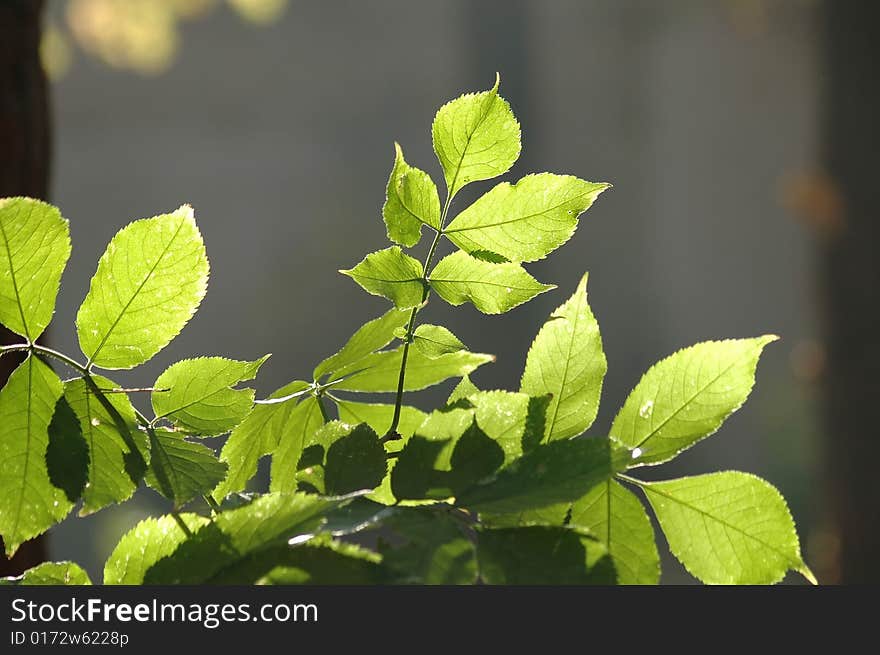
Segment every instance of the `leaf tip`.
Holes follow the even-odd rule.
[[[187,203],[184,203],[177,209],[175,213],[181,213],[184,217],[186,219],[194,220],[194,210],[191,204]]]
[[[820,584],[811,569],[807,565],[802,563],[800,567],[795,570],[802,575],[810,584],[814,586],[818,586]]]
[[[500,72],[496,71],[496,76],[493,88],[489,91],[492,92],[497,93],[500,87]]]

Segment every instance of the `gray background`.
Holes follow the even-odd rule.
[[[192,203],[213,265],[209,292],[197,315],[174,343],[138,372],[115,376],[127,385],[148,385],[170,363],[186,356],[220,354],[246,359],[273,352],[256,383],[261,396],[309,371],[362,323],[387,307],[336,272],[386,244],[380,212],[396,139],[411,163],[442,179],[430,145],[430,124],[437,106],[465,91],[486,89],[500,70],[502,92],[523,124],[523,157],[506,180],[544,169],[615,184],[583,218],[574,238],[548,260],[529,266],[535,276],[560,288],[502,317],[485,317],[468,307],[455,310],[434,303],[427,316],[450,326],[472,349],[497,353],[498,361],[473,377],[481,388],[516,388],[528,345],[546,316],[571,294],[584,270],[590,272],[590,302],[600,322],[609,365],[600,415],[593,431],[602,432],[643,370],[668,353],[700,340],[776,333],[784,338],[765,352],[752,400],[712,438],[646,478],[737,467],[770,478],[789,499],[808,553],[821,525],[814,454],[817,442],[812,386],[797,376],[796,357],[817,333],[810,236],[780,205],[785,175],[812,167],[816,158],[817,86],[814,7],[806,0],[776,0],[754,15],[747,0],[690,1],[372,2],[293,2],[280,22],[262,29],[246,25],[224,10],[184,27],[181,57],[168,73],[151,79],[114,71],[83,57],[53,89],[56,136],[53,197],[71,223],[74,251],[59,300],[52,339],[60,349],[77,352],[73,321],[105,242],[125,223]],[[77,559],[97,578],[111,546],[136,518],[166,507],[151,491],[141,491],[141,501],[61,524],[51,532],[52,557]],[[688,581],[679,564],[665,561],[664,581]]]

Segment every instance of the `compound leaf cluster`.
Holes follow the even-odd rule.
[[[759,358],[774,336],[704,342],[678,351],[650,368],[623,403],[611,426],[587,436],[597,416],[608,366],[598,323],[588,302],[586,273],[569,297],[541,325],[526,355],[518,390],[482,389],[470,378],[495,357],[472,350],[447,326],[419,321],[421,311],[434,296],[452,307],[468,303],[483,314],[503,314],[556,287],[536,280],[524,266],[546,257],[571,239],[583,215],[610,185],[546,171],[499,183],[454,215],[453,201],[464,186],[503,175],[521,152],[520,127],[497,82],[490,90],[464,95],[439,108],[431,133],[445,188],[443,199],[429,173],[408,163],[397,143],[381,215],[391,244],[341,272],[392,306],[357,329],[340,350],[316,364],[309,378],[294,380],[261,400],[250,386],[269,356],[241,359],[203,354],[171,364],[149,389],[130,389],[98,371],[131,369],[152,359],[184,328],[205,295],[210,268],[192,207],[135,221],[119,231],[108,244],[75,319],[84,362],[36,343],[50,322],[70,247],[69,224],[52,205],[26,198],[0,199],[0,322],[24,341],[0,347],[0,356],[21,358],[0,394],[0,530],[7,554],[64,519],[77,506],[81,516],[129,499],[142,483],[168,501],[169,513],[141,521],[123,536],[105,563],[104,584],[382,584],[657,584],[661,559],[648,509],[652,510],[672,552],[696,578],[707,583],[774,583],[791,569],[816,582],[803,558],[787,503],[772,485],[750,474],[730,471],[648,483],[630,476],[634,468],[665,463],[715,432],[751,395]],[[73,562],[44,563],[2,584],[91,584],[88,575]],[[452,392],[440,407],[426,408],[411,393],[446,383]],[[271,457],[269,489],[259,490],[258,465]],[[148,392],[152,417],[139,412],[130,396]],[[422,259],[410,252],[425,233],[432,238]],[[218,453],[207,437],[226,437]],[[371,548],[346,541],[355,532]],[[49,362],[72,374],[64,380]],[[443,241],[452,252],[439,256]]]

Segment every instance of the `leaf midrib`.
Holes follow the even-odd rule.
[[[230,382],[230,384],[225,384],[209,391],[205,392],[201,396],[183,404],[171,410],[166,411],[159,415],[153,420],[157,420],[187,409],[192,406],[203,402],[216,395],[226,390],[237,391],[247,391],[247,389],[235,389],[234,386],[242,382],[253,379],[253,376],[246,378],[239,378]],[[230,368],[228,365],[226,368]]]
[[[477,284],[502,288],[508,288],[520,291],[532,291],[536,287],[523,287],[512,284],[504,284],[478,279],[463,279],[465,278],[453,279],[437,278],[431,277],[428,284],[436,282],[451,284]],[[540,283],[536,282],[536,286],[547,286]],[[502,266],[504,264],[498,264],[498,266]]]
[[[182,217],[174,233],[167,243],[158,257],[144,278],[111,325],[101,342],[89,358],[87,367],[91,367],[94,363],[102,349],[117,326],[131,305],[138,296],[145,285],[151,279],[157,268],[168,252],[186,221],[186,217]]]
[[[568,203],[582,198],[591,194],[593,192],[584,192],[584,193],[574,196],[563,201],[556,205],[531,214],[492,223],[465,226],[453,229],[454,220],[443,232],[446,234],[455,233],[501,226],[527,220],[553,211],[562,207]],[[463,216],[461,214],[454,219],[458,220]]]
[[[572,321],[572,327],[565,355],[565,360],[562,379],[558,388],[558,395],[554,395],[555,401],[553,411],[553,417],[548,426],[545,438],[550,439],[557,420],[559,408],[562,402],[562,391],[566,385],[571,355],[581,311],[583,307],[583,303],[586,293],[580,294],[580,290],[578,290],[578,306]]]
[[[490,93],[492,93],[490,101],[486,103],[485,108],[473,129],[469,133],[464,147],[462,150],[452,181],[447,190],[450,202],[452,196],[459,190],[455,186],[462,167],[462,163],[467,153],[473,137],[487,117],[497,98],[497,90],[493,89]]]
[[[394,183],[395,194],[400,205],[406,212],[423,225],[436,230],[437,228],[425,220],[411,209],[404,200],[399,191],[399,187],[402,181],[402,176],[398,178],[396,185]],[[412,167],[407,164],[407,165],[412,170],[419,170]]]
[[[632,448],[639,448],[649,439],[654,436],[670,421],[674,418],[692,403],[697,397],[701,395],[710,387],[725,375],[735,366],[740,363],[738,359],[730,364],[708,382],[704,386],[698,390],[687,400],[671,414],[660,423],[656,428],[652,428],[651,432]]]

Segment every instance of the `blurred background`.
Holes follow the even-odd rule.
[[[880,375],[880,269],[872,254],[877,240],[875,163],[880,92],[876,84],[878,4],[845,0],[435,0],[431,2],[251,0],[8,0],[0,8],[0,194],[47,196],[70,220],[74,247],[49,340],[58,349],[77,353],[73,320],[106,242],[127,222],[193,204],[213,266],[209,293],[196,317],[168,349],[123,380],[128,386],[149,385],[168,364],[186,356],[224,354],[243,359],[273,353],[256,383],[260,396],[309,373],[316,362],[336,350],[356,327],[387,307],[336,272],[386,244],[381,208],[396,139],[411,163],[443,179],[431,148],[430,123],[438,106],[463,92],[488,89],[499,70],[502,90],[523,126],[523,155],[506,179],[546,170],[615,184],[582,218],[576,236],[550,259],[529,266],[533,275],[560,288],[500,317],[484,317],[471,308],[430,307],[427,317],[445,321],[473,350],[497,353],[498,361],[473,376],[479,387],[517,389],[527,347],[549,313],[572,293],[583,271],[590,271],[590,303],[599,320],[609,364],[600,416],[591,432],[602,433],[643,371],[670,352],[701,340],[776,333],[782,337],[763,356],[753,397],[716,435],[660,469],[641,469],[645,479],[729,469],[752,471],[776,484],[791,504],[808,561],[823,583],[880,582],[880,525],[873,467],[880,445],[874,421]],[[80,561],[97,580],[112,545],[138,518],[167,509],[158,496],[144,489],[132,503],[58,525],[48,536],[49,556]],[[667,555],[662,581],[683,584],[692,579]],[[454,210],[492,186],[485,182],[457,199]],[[422,407],[449,392],[447,387],[411,400]]]

